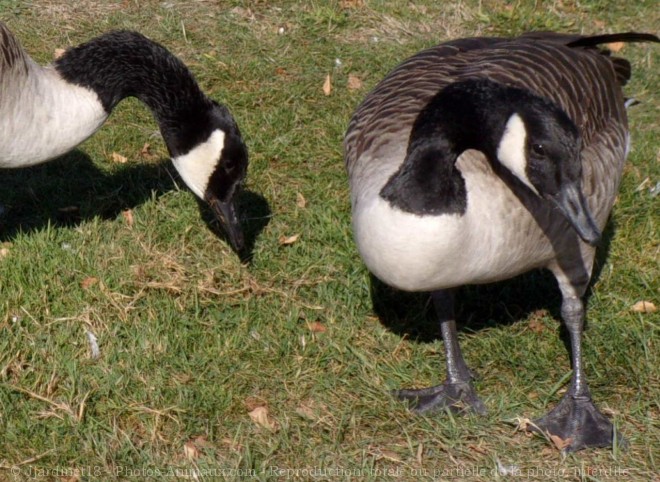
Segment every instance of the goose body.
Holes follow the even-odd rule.
[[[32,60],[5,24],[0,21],[0,168],[20,168],[44,162],[65,154],[94,134],[104,123],[117,103],[127,97],[136,97],[148,106],[156,119],[175,166],[184,181],[197,196],[208,203],[225,230],[232,246],[238,250],[242,249],[243,237],[235,206],[235,195],[247,172],[247,151],[236,123],[227,108],[207,97],[201,90],[187,67],[165,48],[136,32],[120,31],[107,33],[67,51],[50,65],[43,67]]]
[[[581,366],[581,338],[584,310],[582,298],[590,279],[596,244],[613,206],[629,147],[629,135],[622,87],[631,75],[628,61],[606,55],[595,46],[610,41],[658,41],[653,35],[629,33],[595,37],[549,33],[528,33],[516,38],[473,38],[454,40],[420,52],[400,64],[379,83],[355,111],[344,139],[345,161],[349,177],[354,235],[358,249],[369,270],[383,282],[406,291],[431,291],[440,320],[447,357],[447,380],[440,386],[417,390],[400,390],[397,395],[412,402],[417,411],[465,405],[482,414],[486,410],[472,387],[471,374],[459,350],[453,313],[454,287],[504,280],[541,266],[552,270],[563,296],[562,315],[571,336],[574,374],[571,388],[558,407],[536,423],[543,429],[572,441],[567,450],[612,443],[612,426],[593,406]]]

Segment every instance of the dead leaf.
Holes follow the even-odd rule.
[[[67,50],[60,48],[58,48],[54,50],[53,57],[54,60],[59,59],[66,51]]]
[[[98,278],[94,277],[87,277],[81,282],[81,286],[83,289],[87,289],[94,285],[98,283]]]
[[[323,93],[327,96],[331,95],[332,89],[331,78],[330,74],[328,74],[325,79],[323,86]]]
[[[121,164],[127,163],[128,158],[114,151],[111,155],[111,160],[116,163]]]
[[[318,418],[316,411],[313,407],[305,404],[301,404],[300,406],[296,408],[295,412],[300,416],[305,419],[312,421],[316,421]]]
[[[311,331],[315,333],[323,333],[327,331],[327,328],[323,323],[316,321],[307,324],[310,331]]]
[[[243,402],[247,410],[250,412],[259,407],[263,407],[267,406],[267,402],[263,399],[258,397],[253,396],[249,396]]]
[[[653,303],[649,301],[639,301],[631,307],[632,312],[645,313],[653,313],[657,311],[657,307]]]
[[[131,208],[126,210],[122,211],[122,215],[126,221],[127,225],[132,228],[134,221],[132,212]]]
[[[479,446],[473,445],[475,444],[471,444],[467,446],[470,450],[474,451],[483,455],[488,455],[489,452],[483,448]]]
[[[340,8],[343,9],[352,9],[359,8],[364,6],[364,0],[341,0],[340,3]]]
[[[622,50],[626,43],[622,42],[614,42],[612,43],[605,44],[606,48],[612,52],[612,53],[616,53]]]
[[[601,407],[600,409],[603,414],[611,418],[616,416],[619,414],[616,411],[608,407]]]
[[[199,458],[200,454],[200,452],[198,448],[193,441],[190,440],[184,443],[184,454],[188,460],[193,460]]]
[[[5,247],[1,248],[0,249],[0,258],[4,258],[8,256],[10,252],[8,248],[3,248]]]
[[[263,406],[260,406],[249,412],[249,416],[254,423],[269,430],[277,430],[277,423],[269,416],[267,407]]]
[[[363,84],[362,80],[360,78],[353,74],[348,74],[347,86],[349,90],[357,90],[362,88]]]
[[[239,452],[243,450],[243,445],[230,438],[224,438],[221,440],[222,444],[226,445],[230,450],[234,451]]]
[[[557,435],[549,434],[550,439],[558,450],[562,451],[572,443],[572,438],[563,439]]]
[[[290,245],[294,243],[298,240],[300,236],[299,234],[294,234],[296,235],[288,236],[289,237],[282,235],[279,239],[279,244],[282,245]]]
[[[538,334],[539,333],[543,332],[545,328],[543,324],[539,319],[533,318],[532,318],[529,323],[529,327],[531,331]]]
[[[288,76],[288,72],[284,68],[280,67],[277,67],[275,70],[275,74],[279,76]]]
[[[392,450],[386,449],[381,449],[377,447],[372,447],[370,453],[378,459],[385,459],[394,462],[398,463],[402,461],[400,455],[396,452]]]
[[[151,160],[157,157],[156,155],[151,152],[151,147],[150,143],[145,143],[141,149],[139,155],[143,158],[147,160]]]
[[[296,198],[296,204],[299,208],[304,209],[306,206],[307,202],[305,198],[301,193],[297,193]]]

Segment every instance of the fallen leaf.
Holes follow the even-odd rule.
[[[605,44],[608,50],[609,50],[614,53],[616,53],[622,50],[626,43],[622,42],[613,42],[611,43]]]
[[[126,163],[128,159],[124,156],[114,151],[111,155],[111,160],[116,163],[122,164]]]
[[[157,157],[156,155],[151,152],[151,147],[150,143],[145,143],[141,149],[139,155],[143,158],[147,160],[151,160]]]
[[[325,79],[323,86],[323,92],[326,96],[330,95],[332,91],[331,78],[330,74],[328,74]]]
[[[304,209],[306,206],[307,202],[305,198],[301,193],[297,193],[296,198],[296,204],[299,208]]]
[[[285,69],[281,67],[277,67],[275,70],[275,74],[279,76],[287,76],[288,74],[289,73]]]
[[[561,451],[565,449],[567,447],[573,442],[572,438],[563,439],[560,437],[556,435],[550,434],[549,436],[551,440],[557,449]]]
[[[483,455],[488,455],[489,452],[481,447],[473,444],[468,445],[468,447],[470,450],[474,451]]]
[[[308,420],[315,421],[318,419],[317,413],[315,409],[310,406],[302,404],[295,409],[296,413],[303,418]]]
[[[269,416],[267,407],[263,406],[260,406],[249,412],[249,416],[254,423],[269,430],[277,430],[277,423]]]
[[[98,278],[94,277],[87,277],[81,282],[81,286],[83,289],[87,289],[94,285],[98,283]]]
[[[364,6],[364,0],[341,0],[340,3],[340,8],[343,9],[353,9],[358,8]]]
[[[288,236],[289,237],[282,235],[279,239],[280,246],[281,245],[290,245],[294,243],[298,240],[300,236],[299,234],[294,234],[296,235]]]
[[[193,441],[188,441],[184,443],[184,453],[187,459],[192,461],[193,460],[199,458],[200,454],[199,450]]]
[[[308,326],[309,330],[315,333],[323,333],[327,331],[327,327],[322,323],[317,321],[315,321],[311,323],[308,323]]]
[[[233,451],[240,451],[243,449],[243,445],[239,443],[232,439],[227,438],[223,438],[221,441],[224,445],[228,446],[229,449]]]
[[[353,74],[348,74],[347,86],[349,90],[357,90],[362,88],[363,84],[361,79],[355,75]]]
[[[126,221],[127,225],[132,228],[134,221],[132,212],[131,208],[126,210],[122,211],[122,215]]]
[[[267,406],[267,402],[263,399],[258,397],[250,396],[249,396],[243,402],[245,406],[248,411],[252,411],[257,408],[259,407],[263,407]]]
[[[612,417],[617,416],[618,414],[616,411],[608,407],[602,407],[600,409],[603,414],[611,418]]]
[[[401,462],[401,458],[398,453],[388,449],[381,449],[377,447],[372,447],[370,453],[378,459],[385,459],[394,462]]]
[[[529,323],[529,327],[531,331],[538,334],[539,333],[543,332],[545,328],[543,323],[538,319],[534,318],[532,318]]]
[[[632,312],[645,313],[653,313],[657,311],[657,307],[653,303],[649,301],[639,301],[631,307]]]
[[[57,48],[56,50],[55,48],[53,55],[53,59],[59,59],[66,51],[66,50],[61,48]]]

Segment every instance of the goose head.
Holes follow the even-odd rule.
[[[231,246],[237,252],[241,252],[245,245],[243,232],[237,212],[236,201],[247,172],[248,160],[248,152],[236,123],[226,107],[212,100],[206,115],[196,113],[192,116],[193,120],[177,125],[173,134],[162,128],[164,137],[171,153],[173,163],[185,183],[197,197],[207,203],[224,231]],[[186,130],[180,131],[182,124]]]
[[[578,235],[588,244],[594,245],[599,241],[601,234],[590,212],[581,187],[582,168],[581,153],[581,138],[577,128],[561,108],[544,99],[536,96],[525,96],[524,102],[518,103],[515,110],[507,119],[495,154],[498,161],[535,194],[556,206],[569,222]]]
[[[601,235],[591,215],[581,188],[581,138],[577,127],[558,105],[525,89],[511,86],[483,78],[475,78],[451,83],[437,93],[419,113],[412,127],[406,157],[401,167],[390,179],[381,192],[382,196],[403,209],[418,213],[431,212],[426,206],[433,205],[438,192],[449,198],[463,202],[442,203],[443,211],[461,213],[465,208],[465,183],[454,166],[459,155],[467,149],[476,149],[484,153],[489,160],[504,167],[535,195],[556,206],[580,237],[590,245],[596,245]]]

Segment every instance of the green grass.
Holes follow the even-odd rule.
[[[462,346],[469,364],[478,374],[477,389],[490,410],[486,417],[415,416],[388,395],[390,389],[440,382],[444,359],[426,297],[397,294],[376,285],[373,305],[370,278],[351,239],[349,202],[340,144],[350,115],[367,91],[397,63],[418,50],[454,36],[516,34],[532,28],[596,32],[657,30],[660,16],[654,1],[446,2],[320,2],[112,2],[41,0],[32,2],[0,1],[0,14],[38,62],[49,62],[55,48],[73,45],[113,28],[137,29],[169,47],[189,65],[206,91],[232,109],[249,147],[251,161],[244,205],[249,236],[254,242],[251,264],[243,265],[203,221],[209,218],[176,176],[149,112],[136,101],[122,102],[103,129],[73,153],[50,164],[19,171],[3,171],[1,234],[5,256],[0,259],[0,480],[154,480],[191,478],[197,468],[203,480],[232,479],[252,470],[259,480],[311,479],[310,469],[327,469],[317,480],[343,480],[358,472],[361,480],[419,480],[494,480],[497,463],[519,466],[527,480],[652,480],[660,471],[660,349],[657,314],[636,314],[629,308],[640,299],[658,303],[658,201],[647,190],[658,182],[659,47],[627,46],[622,53],[633,63],[634,76],[626,92],[643,102],[630,113],[634,145],[589,303],[585,349],[587,374],[596,403],[608,412],[631,443],[630,450],[585,450],[564,459],[545,439],[514,430],[517,417],[538,417],[554,405],[566,388],[569,360],[557,331],[558,292],[551,278],[539,272],[493,286],[467,288],[461,298]],[[249,411],[266,405],[273,429],[253,423]],[[92,360],[86,331],[98,336],[101,356]],[[348,74],[359,76],[363,88],[348,89]],[[330,73],[333,93],[324,96],[321,86]],[[113,151],[128,157],[127,164],[112,163]],[[300,236],[291,246],[280,245],[280,237]],[[145,160],[139,152],[148,141],[153,156]],[[132,226],[121,212],[131,210]]]

